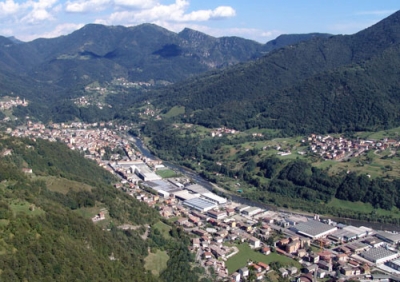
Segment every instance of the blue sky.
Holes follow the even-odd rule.
[[[281,34],[319,32],[335,34],[352,34],[370,26],[400,9],[400,4],[399,0],[337,0],[333,1],[311,0],[212,0],[99,0],[0,0],[0,35],[7,36],[14,36],[23,41],[28,41],[41,37],[49,38],[68,34],[89,23],[96,23],[108,25],[117,25],[132,26],[144,23],[154,23],[173,31],[178,32],[187,27],[218,37],[223,36],[238,36],[264,43],[275,38]]]

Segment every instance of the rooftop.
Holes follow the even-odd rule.
[[[295,229],[298,233],[311,237],[318,237],[324,235],[324,233],[329,233],[330,231],[332,232],[336,230],[336,227],[313,220],[308,221],[300,223],[296,225],[293,229]]]
[[[385,248],[380,247],[378,248],[372,248],[367,251],[361,253],[361,256],[370,261],[375,262],[378,260],[383,259],[387,257],[390,257],[397,254]]]
[[[202,196],[216,202],[220,204],[223,204],[227,202],[227,199],[219,196],[213,193],[209,192],[205,193],[203,193]]]
[[[346,230],[357,235],[358,236],[366,235],[366,230],[364,230],[364,229],[349,225],[349,226],[344,227],[343,230]]]
[[[211,192],[204,187],[198,184],[194,184],[190,185],[184,188],[191,191],[195,193],[204,194],[204,193],[208,193]]]
[[[341,240],[341,239],[346,238],[351,238],[356,237],[357,234],[344,229],[340,229],[338,230],[337,230],[331,234],[333,236]]]
[[[184,205],[200,210],[204,210],[211,209],[217,206],[216,204],[210,201],[200,198],[194,198],[192,199],[191,199],[184,201]]]
[[[177,198],[185,201],[188,200],[195,199],[200,197],[200,194],[195,194],[188,192],[190,191],[185,190],[181,190],[179,189],[178,191],[173,193],[176,199]]]
[[[391,263],[395,265],[400,266],[400,258],[394,260],[392,260]]]
[[[152,180],[154,181],[149,181],[143,182],[143,184],[155,190],[162,190],[169,193],[177,192],[183,190],[179,188],[164,180]]]
[[[392,233],[383,231],[381,232],[377,232],[376,236],[381,239],[387,241],[396,243],[400,241],[400,234],[396,233]]]

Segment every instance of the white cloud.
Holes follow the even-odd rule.
[[[158,4],[158,2],[153,0],[115,0],[113,1],[116,6],[120,6],[129,8],[138,9],[147,9],[153,7]]]
[[[33,1],[31,0],[18,2],[14,2],[14,0],[7,0],[0,3],[0,18],[2,18],[3,22],[8,24],[35,23],[42,21],[54,19],[54,16],[51,14],[55,11],[52,10],[54,6],[58,0],[45,0]]]
[[[4,16],[16,14],[20,9],[20,4],[17,3],[12,0],[7,0],[4,2],[0,2],[0,16]]]
[[[29,23],[33,24],[40,21],[50,20],[54,18],[53,17],[47,10],[43,9],[36,9],[32,11],[27,15],[20,20],[23,22]]]
[[[40,0],[36,2],[34,1],[28,1],[24,4],[25,10],[25,15],[19,20],[23,23],[36,24],[39,22],[54,20],[55,18],[53,14],[54,10],[52,10],[53,6],[57,3],[57,0]]]
[[[189,1],[183,0],[176,0],[173,4],[167,5],[163,5],[152,1],[153,5],[149,5],[142,9],[138,10],[129,10],[116,11],[110,15],[108,19],[102,21],[111,24],[119,24],[124,23],[133,24],[147,22],[154,22],[158,21],[169,22],[200,22],[215,19],[220,19],[232,17],[236,15],[235,11],[232,7],[226,6],[220,6],[212,10],[211,9],[205,10],[196,10],[188,13],[187,11],[189,7]],[[137,5],[142,4],[143,0],[136,0],[132,2]],[[123,4],[121,2],[128,2],[128,0],[114,0],[115,3]]]
[[[46,9],[52,8],[57,2],[57,0],[40,0],[37,2],[29,2],[33,4],[32,5],[33,9],[37,10]]]
[[[78,0],[80,1],[70,1],[66,2],[66,6],[65,9],[67,12],[74,13],[79,13],[94,12],[103,10],[112,2],[109,0],[91,0],[87,1],[83,0]]]
[[[232,7],[228,6],[220,6],[218,7],[212,11],[211,18],[215,19],[219,19],[232,17],[236,15],[236,12]]]
[[[235,8],[228,6],[215,6],[208,9],[191,9],[189,0],[77,0],[0,0],[0,13],[1,27],[0,32],[13,35],[23,40],[29,41],[38,37],[53,37],[69,33],[87,23],[92,22],[108,25],[120,25],[131,26],[147,22],[156,24],[177,32],[185,27],[189,27],[216,36],[225,35],[223,30],[211,29],[206,27],[208,21],[225,19],[236,16]],[[85,14],[85,19],[77,20],[72,14]],[[68,22],[75,22],[63,24],[63,11],[69,17]],[[51,25],[47,24],[51,20]]]

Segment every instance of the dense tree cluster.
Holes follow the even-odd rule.
[[[0,281],[21,281],[25,280],[42,281],[171,281],[198,281],[198,274],[193,274],[189,280],[185,278],[193,260],[188,248],[189,240],[182,230],[174,228],[170,239],[166,240],[158,230],[151,231],[147,240],[142,239],[144,228],[132,230],[123,230],[116,227],[120,224],[127,223],[138,226],[148,226],[160,220],[157,211],[114,188],[109,184],[115,178],[107,172],[62,144],[52,143],[42,140],[35,141],[2,136],[0,143],[0,150],[11,149],[11,155],[0,158],[0,258]],[[149,248],[158,248],[167,251],[170,257],[169,268],[161,277],[157,278],[144,269],[143,259],[148,255]],[[90,184],[91,189],[70,190],[65,194],[48,189],[44,180],[49,175],[76,181],[86,185]],[[110,223],[107,231],[94,224],[91,220],[80,216],[79,210],[99,206],[106,208]],[[41,180],[24,175],[21,169],[28,165]]]

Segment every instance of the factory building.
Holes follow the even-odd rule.
[[[219,196],[213,193],[209,192],[201,194],[203,195],[200,196],[205,199],[215,203],[219,205],[223,205],[223,204],[227,203],[227,199]]]
[[[194,199],[185,200],[183,203],[183,205],[201,212],[206,212],[217,207],[217,204],[213,202],[209,201],[205,199],[199,198],[192,198]]]
[[[398,253],[382,247],[377,247],[379,248],[372,248],[367,251],[361,253],[360,256],[372,262],[377,264],[381,264],[387,261],[393,260],[394,259],[398,257]]]
[[[142,183],[143,186],[153,189],[155,192],[156,190],[158,194],[163,197],[166,198],[170,197],[170,195],[177,192],[181,191],[183,190],[179,188],[166,181],[161,179],[162,180],[147,181]]]
[[[320,221],[310,220],[310,221],[299,223],[295,226],[290,229],[300,234],[310,238],[312,239],[316,239],[327,236],[328,235],[336,231],[337,227],[322,223]]]
[[[400,241],[400,234],[396,233],[392,233],[383,231],[376,233],[376,237],[377,237],[382,240],[391,244],[398,244]]]

